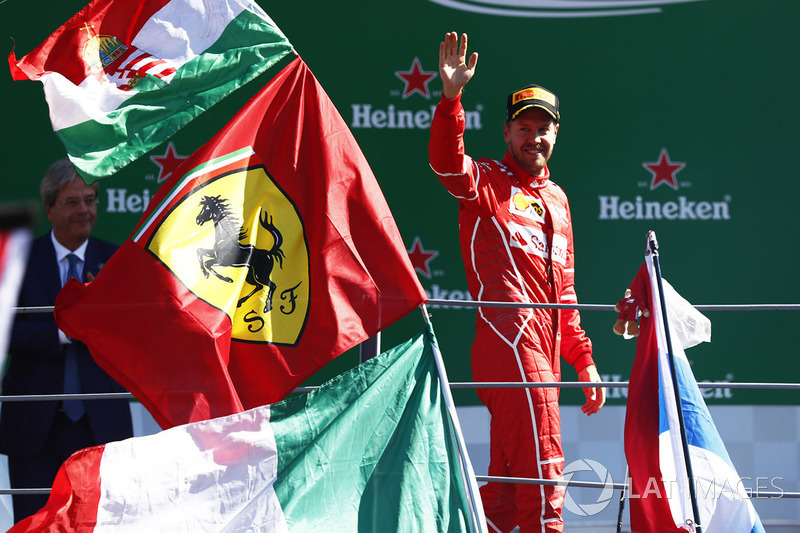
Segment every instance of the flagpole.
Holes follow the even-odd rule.
[[[442,392],[445,404],[451,418],[461,458],[462,467],[467,478],[466,484],[473,510],[473,515],[477,530],[481,533],[488,533],[486,529],[486,521],[474,472],[468,455],[466,446],[459,422],[449,383],[441,354],[436,343],[431,341],[432,349],[442,387]],[[426,325],[432,326],[426,306],[423,302],[420,306]]]
[[[654,230],[648,233],[648,242],[652,255],[652,261],[656,276],[659,294],[660,305],[667,347],[667,354],[670,365],[670,371],[677,410],[682,447],[684,456],[693,515],[695,520],[695,533],[702,533],[699,511],[695,489],[693,472],[690,458],[688,441],[685,427],[681,399],[677,377],[676,367],[673,355],[673,351],[668,323],[667,310],[660,267],[659,254],[659,249]]]
[[[625,485],[622,489],[620,495],[619,507],[617,525],[616,533],[621,533],[624,517],[624,512],[626,496],[627,491],[629,484],[629,468],[626,463]]]

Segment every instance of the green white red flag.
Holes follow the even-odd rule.
[[[30,53],[17,60],[13,50],[8,59],[14,80],[30,79],[42,81],[53,128],[63,143],[72,162],[88,183],[112,174],[167,139],[194,118],[236,89],[254,78],[293,51],[291,44],[263,10],[253,0],[93,0]]]
[[[362,364],[305,395],[229,416],[172,428],[153,435],[129,439],[79,451],[65,462],[56,478],[48,503],[42,510],[13,527],[9,533],[30,533],[44,531],[115,533],[151,531],[204,533],[246,531],[294,532],[413,531],[460,532],[485,530],[473,511],[481,507],[478,493],[467,454],[459,456],[457,425],[443,399],[446,378],[436,368],[433,331],[429,328],[425,333]]]
[[[298,57],[269,82],[215,137],[184,162],[161,187],[133,233],[90,284],[68,283],[56,299],[56,322],[65,333],[87,344],[97,363],[141,401],[163,428],[218,417],[278,401],[332,359],[377,333],[427,300],[408,257],[403,241],[371,169],[347,126],[304,62]]]

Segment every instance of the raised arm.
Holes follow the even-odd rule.
[[[443,96],[448,99],[453,99],[461,93],[463,88],[474,75],[479,53],[473,52],[467,64],[466,58],[467,50],[467,34],[461,34],[460,45],[456,31],[445,34],[445,41],[440,43],[439,52],[439,72],[443,87]]]

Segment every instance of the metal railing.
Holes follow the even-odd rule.
[[[553,304],[460,300],[429,299],[427,304],[432,307],[463,307],[470,308],[487,307],[510,308],[574,309],[581,311],[615,311],[614,305],[598,304]],[[544,479],[489,476],[475,475],[476,480],[480,482],[493,482],[548,485],[558,485],[568,487],[590,488],[622,490],[626,492],[629,487],[627,483],[610,483],[572,480],[571,481]],[[80,399],[84,400],[135,399],[131,393],[88,393],[86,394],[56,394],[42,395],[0,396],[0,402],[37,401],[50,401]],[[450,382],[450,389],[505,388],[543,388],[547,387],[570,388],[583,388],[588,385],[584,382],[558,382],[536,383],[504,382]],[[800,311],[800,304],[742,304],[740,305],[693,305],[699,311]],[[771,383],[725,382],[725,388],[737,389],[776,390],[800,390],[800,383]],[[768,491],[745,489],[747,496],[761,498],[791,498],[800,499],[800,492]],[[0,495],[45,494],[50,493],[50,488],[30,488],[26,489],[0,489]],[[11,310],[20,314],[53,312],[54,306],[41,306],[37,307],[16,307]],[[601,382],[604,388],[627,388],[629,384],[626,380],[616,382]],[[313,386],[296,387],[293,393],[305,393],[318,388]],[[700,389],[719,388],[719,383],[696,383]]]
[[[551,485],[558,485],[569,487],[627,490],[627,483],[609,483],[573,480],[568,481],[544,479],[489,476],[475,475],[476,480],[480,482],[494,482]],[[1,402],[76,400],[136,399],[131,393],[86,393],[82,394],[60,394],[9,396],[0,396]],[[536,383],[500,382],[450,382],[450,389],[507,388],[545,388],[549,387],[568,388],[586,388],[586,382],[558,382]],[[800,383],[748,383],[744,382],[734,383],[726,382],[726,388],[753,389],[800,390]],[[744,489],[748,496],[760,498],[800,498],[800,492],[776,491],[767,491]],[[6,489],[0,488],[0,495],[45,494],[50,492],[50,488]],[[617,382],[601,382],[604,388],[627,388],[629,384],[626,380]],[[307,393],[317,388],[316,386],[296,387],[292,393]],[[700,389],[711,389],[720,386],[715,383],[696,383]]]

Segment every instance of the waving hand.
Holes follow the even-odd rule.
[[[478,52],[473,52],[467,64],[466,58],[467,50],[467,34],[462,34],[459,47],[459,40],[456,32],[446,33],[444,42],[440,43],[439,52],[439,72],[443,85],[443,94],[445,98],[452,99],[459,95],[464,87],[474,74],[478,58]]]

